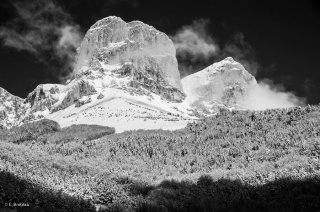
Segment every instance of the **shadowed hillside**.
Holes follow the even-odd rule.
[[[221,179],[214,181],[211,176],[205,175],[199,178],[197,182],[185,181],[165,180],[155,187],[141,186],[141,183],[132,183],[129,187],[130,192],[136,195],[139,194],[143,196],[145,200],[138,204],[137,211],[203,211],[286,211],[318,211],[320,206],[320,199],[318,192],[320,189],[320,178],[311,178],[300,180],[285,178],[278,179],[274,181],[263,185],[255,186],[244,184],[239,180],[235,180]]]
[[[84,201],[83,199],[70,196],[62,192],[56,192],[48,188],[42,186],[36,182],[31,182],[16,176],[8,172],[2,171],[0,173],[0,212],[5,211],[5,208],[15,209],[15,211],[35,212],[56,211],[73,211],[77,212],[84,211],[95,211],[95,208],[88,201]],[[14,207],[3,207],[10,204],[10,205],[19,204],[25,204],[24,206]]]
[[[144,183],[127,179],[118,179],[117,183],[121,185],[126,191],[129,198],[136,199],[134,210],[142,212],[147,211],[204,211],[307,211],[319,211],[320,199],[318,192],[320,189],[320,181],[319,177],[309,178],[301,180],[297,180],[288,178],[283,178],[263,185],[255,186],[243,184],[240,180],[235,180],[221,179],[214,181],[212,177],[208,175],[203,175],[196,182],[186,181],[165,180],[156,186],[151,186]],[[0,207],[1,212],[6,208],[15,209],[12,211],[36,211],[40,212],[45,211],[96,211],[96,208],[105,209],[109,211],[122,211],[126,208],[118,204],[111,207],[102,206],[94,207],[90,202],[77,198],[72,197],[62,192],[56,192],[25,180],[22,180],[9,173],[1,172],[0,175],[1,195]],[[28,203],[28,206],[22,207],[3,207],[5,203],[13,205],[15,203]]]

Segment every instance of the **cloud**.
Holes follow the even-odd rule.
[[[36,57],[40,62],[47,63],[48,67],[52,67],[52,62],[58,65],[53,69],[49,68],[53,76],[56,76],[61,79],[70,73],[73,67],[75,52],[76,54],[76,48],[80,45],[82,34],[79,25],[74,23],[71,16],[52,0],[32,0],[30,1],[12,1],[12,6],[14,10],[15,17],[8,22],[4,26],[0,28],[0,37],[3,45],[21,51],[25,51],[36,56]]]
[[[75,63],[75,58],[76,50],[80,45],[82,38],[82,34],[79,27],[75,25],[65,25],[58,30],[60,30],[59,34],[59,38],[55,46],[55,53],[58,58],[60,58],[60,60],[65,61],[67,62],[65,68],[67,68],[71,71],[74,67]],[[69,77],[68,75],[67,78]]]
[[[224,43],[218,43],[215,41],[219,40],[212,35],[209,30],[210,20],[205,19],[194,20],[192,24],[184,26],[175,33],[171,38],[176,48],[179,67],[182,77],[198,71],[210,65],[227,57],[232,57],[243,65],[251,74],[256,75],[258,71],[261,67],[257,61],[255,56],[255,52],[251,45],[246,41],[243,33],[237,33],[228,41]]]
[[[34,53],[34,54],[38,52],[37,51],[32,43],[36,39],[32,39],[32,36],[28,35],[23,36],[18,33],[14,30],[12,30],[3,28],[1,29],[0,30],[0,36],[3,40],[3,45],[14,48],[20,51],[23,50]]]
[[[206,59],[212,55],[217,53],[219,48],[211,37],[207,36],[206,29],[207,21],[202,19],[203,20],[198,20],[193,22],[191,26],[185,26],[180,30],[172,38],[173,41],[177,51],[177,54],[182,55],[186,54],[190,54],[193,56],[197,56],[206,58]]]
[[[182,77],[194,72],[195,68],[197,70],[204,67],[209,64],[213,57],[216,56],[219,51],[219,47],[211,36],[210,37],[207,29],[209,21],[205,19],[194,20],[191,25],[187,25],[178,30],[175,35],[171,36],[171,38],[175,46],[177,58],[179,62],[179,67]]]
[[[263,110],[267,109],[286,108],[297,106],[301,106],[305,105],[305,99],[297,97],[293,93],[289,92],[285,92],[283,86],[276,86],[269,80],[258,82],[258,86],[254,86],[248,89],[248,93],[242,101],[241,104],[244,108],[251,110]]]
[[[80,32],[78,27],[67,25],[61,28],[60,29],[60,38],[58,42],[58,46],[61,48],[69,47],[70,46],[75,47],[79,46],[80,43],[82,39],[81,32]]]

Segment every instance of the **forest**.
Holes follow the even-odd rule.
[[[189,211],[320,211],[320,160],[320,105],[314,106],[298,107],[260,111],[237,111],[221,110],[218,114],[189,124],[183,129],[174,131],[156,130],[144,130],[132,131],[116,134],[114,128],[94,125],[75,125],[62,129],[57,122],[45,119],[9,129],[0,129],[0,208],[17,203],[24,203],[29,206],[12,206],[17,211]]]

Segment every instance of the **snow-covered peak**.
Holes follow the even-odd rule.
[[[186,101],[195,107],[202,108],[209,111],[213,111],[217,109],[217,105],[219,107],[236,108],[240,107],[239,103],[242,98],[246,93],[249,88],[253,85],[257,85],[255,78],[248,72],[245,69],[241,64],[235,61],[231,56],[221,61],[213,64],[203,70],[188,76],[182,79],[183,89],[187,96]]]
[[[228,57],[218,62],[214,63],[203,70],[205,70],[210,73],[219,72],[230,71],[241,72],[246,75],[247,71],[245,69],[240,63],[236,61],[231,57]],[[200,73],[199,71],[198,73]]]

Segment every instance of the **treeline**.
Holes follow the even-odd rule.
[[[84,125],[86,124],[78,125],[74,125],[65,128],[61,128],[57,122],[48,119],[44,119],[39,121],[27,123],[22,125],[18,127],[14,127],[10,129],[4,129],[0,130],[0,141],[16,143],[17,144],[25,142],[30,142],[32,141],[44,143],[52,143],[56,144],[68,142],[73,141],[78,141],[82,142],[84,141],[96,139],[101,137],[115,133],[115,129],[110,127],[106,127],[97,125]]]

